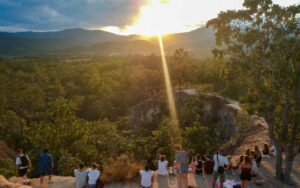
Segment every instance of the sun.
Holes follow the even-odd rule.
[[[199,16],[202,15],[203,11],[199,13],[199,7],[200,0],[148,0],[147,3],[140,7],[139,11],[133,19],[132,23],[120,28],[116,26],[108,26],[101,29],[103,30],[124,35],[137,34],[147,36],[155,36],[164,35],[172,33],[177,33],[190,31],[199,27],[203,18]]]
[[[142,35],[149,36],[156,36],[170,34],[168,33],[183,32],[185,24],[183,18],[180,14],[182,7],[182,0],[171,0],[167,1],[167,0],[163,1],[159,0],[153,0],[144,6],[140,8],[140,13],[137,15],[135,23],[131,26],[127,27],[126,29],[128,33],[138,33]]]

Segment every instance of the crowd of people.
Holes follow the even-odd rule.
[[[226,172],[233,172],[239,174],[241,188],[246,188],[249,181],[251,181],[251,177],[257,176],[258,171],[258,167],[264,157],[274,156],[274,151],[272,151],[266,143],[261,151],[258,146],[254,146],[253,150],[249,149],[245,150],[245,155],[241,155],[237,161],[233,162],[231,155],[225,156],[225,152],[222,148],[215,154],[211,158],[207,155],[202,156],[198,155],[194,156],[190,159],[188,153],[182,149],[180,145],[174,145],[175,153],[175,161],[171,166],[164,155],[160,155],[157,166],[157,173],[159,180],[164,181],[168,175],[176,175],[177,187],[180,188],[188,188],[188,173],[195,175],[212,175],[212,188],[216,186],[218,179],[221,188],[222,188],[225,181]],[[99,165],[93,162],[89,168],[85,168],[83,164],[79,164],[79,168],[74,170],[75,182],[75,188],[99,188],[104,186],[104,184],[100,177]],[[39,157],[38,160],[38,169],[40,177],[40,185],[43,187],[45,175],[49,177],[48,183],[52,183],[51,179],[53,172],[54,164],[52,154],[51,156],[46,148]],[[18,175],[21,177],[24,184],[30,184],[30,181],[27,176],[32,166],[31,160],[23,150],[19,149],[17,152],[16,162],[15,162]],[[142,169],[140,170],[141,182],[141,188],[149,188],[153,186],[154,172],[148,164]]]
[[[218,187],[222,188],[225,181],[226,175],[230,173],[234,174],[238,174],[240,182],[237,187],[246,188],[252,177],[256,177],[258,173],[258,168],[264,156],[265,157],[274,156],[274,152],[269,147],[266,143],[261,151],[257,145],[252,149],[246,149],[245,154],[240,156],[234,163],[231,155],[225,156],[225,152],[222,148],[215,154],[211,158],[207,155],[202,156],[198,155],[194,156],[190,160],[187,152],[181,149],[181,145],[177,145],[174,147],[175,151],[175,158],[174,165],[171,166],[170,167],[165,155],[160,155],[157,166],[157,171],[158,179],[165,177],[169,175],[176,175],[177,185],[178,188],[188,188],[188,172],[195,176],[200,175],[212,175],[212,188],[216,187],[216,184],[219,183]],[[154,171],[150,170],[147,164],[146,167],[140,171],[141,177],[141,184],[142,188],[150,188],[153,184]]]

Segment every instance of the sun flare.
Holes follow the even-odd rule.
[[[179,32],[184,32],[189,30],[188,25],[191,21],[190,17],[188,18],[182,14],[183,2],[182,0],[164,0],[166,1],[158,0],[153,0],[144,6],[140,8],[140,12],[136,19],[136,21],[133,25],[126,28],[127,33],[137,33],[148,36],[156,36]]]
[[[122,28],[114,26],[108,26],[101,29],[111,32],[125,35],[134,34],[138,34],[146,36],[155,36],[164,35],[172,33],[177,33],[190,31],[199,27],[199,26],[204,23],[200,20],[206,20],[202,17],[204,12],[200,14],[199,11],[201,12],[200,4],[199,0],[150,0],[146,2],[149,2],[139,8],[139,12],[137,14],[134,18],[132,23]]]

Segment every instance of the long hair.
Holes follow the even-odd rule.
[[[248,156],[248,155],[244,157],[244,162],[245,164],[249,164],[252,165],[251,159],[250,156]]]

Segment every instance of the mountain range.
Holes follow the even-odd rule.
[[[27,56],[65,54],[94,55],[132,55],[139,54],[144,55],[154,53],[159,53],[159,47],[157,38],[155,36],[150,38],[138,35],[123,36],[99,30],[88,30],[77,28],[59,31],[43,32],[18,32],[14,33],[4,32],[0,32],[0,56]],[[207,57],[214,45],[214,32],[208,28],[200,28],[190,32],[173,34],[164,36],[163,40],[165,48],[167,54],[172,52],[178,48],[183,48],[192,54],[199,57]]]

